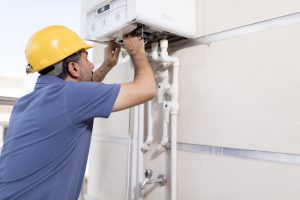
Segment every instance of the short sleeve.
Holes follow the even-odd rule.
[[[78,83],[69,83],[66,89],[67,90],[66,95],[65,102],[67,110],[69,117],[73,123],[82,123],[90,120],[96,117],[108,118],[112,110],[120,89],[120,84],[108,84],[92,82],[82,82]]]

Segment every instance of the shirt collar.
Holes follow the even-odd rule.
[[[37,80],[36,83],[34,90],[42,88],[50,84],[60,83],[64,83],[65,81],[57,77],[49,75],[40,75]]]

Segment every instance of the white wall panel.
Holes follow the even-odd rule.
[[[197,12],[198,26],[198,36],[206,35],[226,30],[269,19],[274,18],[281,16],[286,15],[300,11],[300,1],[296,0],[253,0],[249,1],[231,0],[197,0],[198,14]]]
[[[109,143],[98,141],[93,140],[91,145],[91,149],[89,161],[89,167],[88,190],[88,196],[96,198],[99,200],[114,199],[123,199],[126,195],[127,186],[128,156],[128,146],[124,145]]]
[[[214,43],[210,46],[199,46],[180,51],[178,55],[182,62],[180,74],[180,104],[179,127],[179,141],[181,142],[254,149],[279,152],[294,153],[300,153],[300,77],[299,57],[300,47],[299,37],[300,33],[300,24],[291,26]]]
[[[300,173],[299,175],[300,166],[288,165],[257,161],[253,160],[239,159],[229,157],[213,156],[198,154],[192,154],[188,152],[179,152],[178,157],[178,200],[221,200],[255,200],[296,200],[300,199],[300,194],[299,190],[300,182]]]

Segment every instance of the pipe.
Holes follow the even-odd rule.
[[[138,183],[137,180],[137,168],[138,162],[137,157],[138,159],[137,152],[137,148],[138,142],[137,144],[138,138],[138,125],[139,113],[138,106],[135,106],[133,109],[133,121],[132,146],[128,148],[132,148],[131,159],[131,164],[132,162],[131,169],[131,185],[130,190],[131,188],[130,197],[127,199],[136,199],[133,197],[136,197],[138,193],[138,190],[135,188]]]
[[[143,182],[143,177],[144,179],[143,173],[144,175],[143,162],[143,155],[142,148],[144,136],[144,104],[142,104],[138,106],[138,149],[138,170],[137,183],[135,188],[139,188],[139,184]],[[143,198],[141,193],[140,190],[137,190],[137,197],[136,199],[142,200]]]
[[[155,61],[160,61],[160,59],[158,51],[158,43],[157,42],[153,42],[151,45],[152,49],[151,54],[151,58]]]
[[[169,74],[168,69],[164,68],[164,69],[157,72],[157,78],[159,83],[157,85],[157,94],[158,104],[163,103],[164,96],[169,89],[170,89],[169,78]]]
[[[179,63],[173,65],[173,81],[172,85],[171,104],[171,113],[170,111],[171,117],[171,139],[172,137],[171,144],[171,179],[172,183],[171,188],[171,194],[172,200],[176,200],[177,198],[177,117],[179,108],[178,97],[178,92],[179,88],[178,85],[179,67]]]
[[[171,139],[172,137],[171,144],[171,198],[172,200],[176,200],[177,198],[177,139],[175,139],[177,136],[177,114],[171,114]]]
[[[164,100],[165,95],[171,87],[169,83],[169,73],[168,68],[171,64],[168,62],[163,62],[163,60],[160,56],[158,52],[158,43],[153,41],[152,45],[152,49],[151,56],[154,61],[158,61],[162,62],[162,68],[163,69],[157,70],[157,76],[156,76],[158,80],[157,91],[158,96],[157,94],[158,104],[163,103],[164,120],[163,121],[163,135],[160,144],[158,144],[157,149],[157,150],[162,151],[166,151],[167,148],[169,148],[169,143],[168,134],[169,114],[170,110],[169,108],[170,106],[168,102]]]
[[[163,134],[162,139],[160,143],[157,147],[157,150],[162,151],[162,152],[168,150],[166,149],[170,148],[168,136],[168,127],[169,123],[170,107],[170,103],[168,101],[164,101],[163,106],[163,124]]]
[[[178,64],[179,67],[179,59],[177,57],[171,56],[168,55],[168,40],[161,40],[160,43],[161,50],[160,53],[160,57],[162,62],[168,63],[172,63],[173,65]]]
[[[153,125],[152,114],[152,104],[151,100],[146,103],[147,109],[147,137],[145,141],[142,146],[142,151],[144,152],[148,152],[146,151],[150,150],[150,146],[153,141],[153,128],[152,123]]]
[[[178,98],[179,94],[179,88],[178,84],[179,76],[179,60],[178,58],[173,56],[169,56],[167,51],[168,47],[168,41],[166,40],[161,40],[160,43],[161,50],[160,55],[162,62],[169,62],[173,64],[172,81],[171,88],[169,91],[171,98],[171,113],[170,111],[171,117],[171,198],[172,200],[176,200],[177,198],[177,116],[179,108]]]
[[[177,198],[177,140],[177,116],[179,108],[178,98],[179,94],[178,90],[179,90],[178,84],[179,76],[179,59],[173,56],[169,56],[168,51],[168,40],[164,39],[160,41],[160,46],[161,50],[159,55],[158,50],[158,43],[156,42],[152,43],[152,49],[151,56],[154,61],[159,61],[163,63],[164,70],[170,62],[173,66],[172,79],[172,84],[168,86],[166,84],[162,84],[159,86],[164,88],[157,88],[162,89],[161,93],[163,98],[165,94],[169,94],[171,98],[170,104],[170,108],[171,120],[171,199],[176,200]],[[157,148],[162,149],[163,144],[167,144],[166,140],[167,140],[168,125],[164,119],[164,124],[163,129],[164,135],[161,143]],[[164,114],[169,116],[169,112]],[[165,83],[165,79],[164,81],[163,83]]]
[[[171,144],[171,163],[172,169],[171,167],[172,192],[171,194],[172,200],[176,200],[177,198],[177,118],[179,107],[178,97],[179,95],[179,88],[178,84],[179,74],[179,62],[173,65],[173,80],[172,84],[171,103],[171,113],[170,111],[171,117],[171,139],[172,137]]]

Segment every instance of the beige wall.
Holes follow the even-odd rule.
[[[182,64],[180,74],[180,89],[180,100],[179,133],[178,138],[181,142],[254,149],[290,153],[300,153],[299,145],[300,141],[300,108],[299,104],[300,96],[300,81],[299,77],[300,71],[298,58],[300,50],[299,41],[300,29],[299,23],[281,28],[214,43],[209,46],[198,46],[180,51],[177,55],[181,57]]]
[[[294,13],[299,12],[300,8],[299,0],[253,0],[249,1],[231,0],[197,0],[197,6],[198,10],[197,14],[198,18],[198,36],[206,35],[211,34],[254,23]]]
[[[88,172],[89,176],[87,184],[88,192],[89,197],[96,198],[100,200],[111,199],[124,199],[128,185],[127,181],[128,161],[128,147],[125,143],[125,145],[99,141],[94,138],[91,144],[91,150],[89,159]]]
[[[228,147],[251,150],[288,153],[300,155],[300,91],[299,44],[300,23],[211,43],[210,47],[202,45],[180,50],[174,53],[181,60],[180,73],[180,109],[178,127],[178,142],[182,143]],[[279,163],[197,153],[178,151],[178,179],[177,188],[178,200],[207,200],[228,199],[232,200],[249,199],[296,200],[300,199],[299,184],[299,165],[291,165]],[[249,1],[227,0],[220,1],[212,0],[198,0],[198,36],[206,35],[297,12],[300,10],[300,2],[296,0],[259,0]],[[91,152],[98,152],[102,157],[90,174],[98,173],[97,177],[92,178],[97,185],[92,187],[104,187],[95,195],[100,199],[126,199],[113,193],[113,189],[120,194],[125,194],[127,162],[128,150],[123,144],[112,144],[108,142],[100,147],[92,147]],[[170,180],[170,151],[159,153],[155,148],[161,139],[162,129],[162,113],[155,99],[153,108],[154,124],[154,143],[151,150],[144,154],[144,167],[153,169],[155,178],[159,173],[165,173]],[[98,134],[109,135],[125,139],[128,135],[129,110],[115,115],[110,119],[96,123]],[[164,187],[148,186],[143,192],[145,200],[159,200],[170,199],[170,182]],[[130,80],[132,76],[132,68],[127,64],[121,63],[109,77],[109,83],[113,80]],[[101,61],[101,53],[97,52],[95,58],[97,62]],[[104,155],[114,156],[116,160],[106,160]],[[116,175],[121,178],[116,179]]]
[[[238,159],[235,158],[214,156],[198,154],[193,154],[185,152],[179,152],[178,159],[178,170],[179,174],[178,181],[178,200],[217,200],[221,199],[228,200],[237,200],[241,199],[246,200],[296,200],[300,198],[299,185],[300,185],[299,174],[300,166],[296,166],[263,162],[254,160]]]

